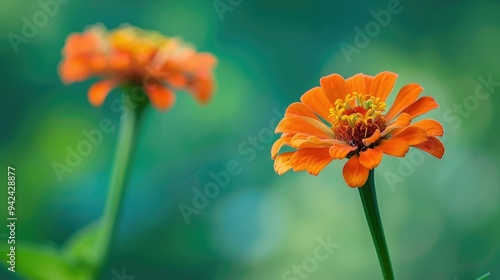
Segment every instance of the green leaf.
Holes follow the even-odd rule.
[[[95,246],[100,223],[99,222],[95,222],[76,231],[65,243],[62,249],[62,253],[78,267],[87,268],[95,267],[96,261]]]
[[[59,250],[51,246],[18,245],[16,248],[16,262],[15,271],[28,279],[45,280],[64,280],[68,279],[77,280],[89,280],[90,278],[88,272],[82,270],[78,270],[74,267],[61,255]]]

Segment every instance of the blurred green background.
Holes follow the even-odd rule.
[[[414,150],[404,159],[385,157],[376,174],[380,208],[396,275],[400,279],[476,279],[489,274],[490,279],[500,279],[500,168],[499,127],[494,118],[494,107],[500,105],[500,1],[358,1],[293,1],[231,0],[209,1],[84,1],[68,0],[40,26],[33,37],[13,47],[8,36],[11,31],[21,36],[25,18],[32,22],[35,14],[43,10],[38,1],[6,1],[0,2],[0,52],[2,89],[0,150],[4,188],[0,193],[0,220],[7,222],[7,165],[13,165],[17,172],[17,243],[59,247],[78,229],[98,219],[103,210],[117,130],[104,134],[102,142],[59,180],[52,166],[54,162],[64,163],[68,152],[86,139],[81,130],[97,129],[102,119],[109,118],[117,126],[120,116],[110,108],[121,92],[114,90],[101,108],[94,108],[88,103],[86,93],[91,81],[65,86],[58,80],[57,67],[66,36],[98,21],[113,29],[123,23],[182,37],[200,50],[214,53],[220,61],[216,69],[217,89],[213,101],[202,108],[188,94],[180,93],[173,109],[164,114],[149,108],[141,128],[118,235],[104,279],[128,279],[116,275],[125,272],[136,279],[203,279],[224,280],[243,279],[382,279],[357,190],[348,188],[341,175],[343,162],[333,162],[317,178],[302,172],[278,176],[274,171],[269,149],[277,136],[270,134],[287,104],[297,101],[305,91],[319,84],[319,77],[336,72],[346,77],[361,72],[374,75],[385,69],[400,74],[396,89],[411,81],[423,85],[426,95],[434,96],[442,108],[425,115],[441,121],[445,128],[446,153],[442,161]],[[230,177],[227,186],[186,220],[179,209],[182,204],[193,207],[193,197],[214,179],[210,174],[226,170],[228,164],[239,164],[238,174]],[[319,240],[335,242],[335,249],[320,251],[328,257],[324,260],[315,259],[315,250],[323,243]],[[2,268],[0,279],[24,279],[20,272],[12,273]],[[375,18],[392,6],[391,18],[375,23]],[[9,229],[0,225],[0,245],[5,245]],[[302,275],[292,273],[294,264],[301,267]],[[36,265],[29,259],[17,259],[18,263]],[[476,88],[484,83],[493,80],[477,94]],[[5,266],[6,252],[2,252],[1,259]],[[342,50],[348,45],[350,54]]]

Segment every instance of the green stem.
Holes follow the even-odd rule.
[[[103,274],[103,270],[110,254],[112,244],[117,231],[126,185],[126,180],[128,175],[132,152],[135,142],[136,131],[145,102],[135,102],[131,97],[130,88],[126,88],[123,97],[123,104],[125,109],[121,118],[120,126],[115,151],[114,160],[108,194],[104,212],[99,224],[99,230],[96,242],[96,260],[94,272],[94,278],[97,279]]]
[[[393,280],[395,279],[392,267],[389,253],[384,233],[379,211],[376,194],[374,178],[374,169],[369,172],[369,176],[367,181],[363,187],[359,188],[359,190],[365,214],[376,250],[380,266],[385,280]]]

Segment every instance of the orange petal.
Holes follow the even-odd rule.
[[[319,121],[318,117],[316,115],[310,107],[305,104],[299,102],[295,102],[288,106],[288,107],[285,112],[285,117],[301,116],[316,119]]]
[[[299,149],[304,148],[318,148],[331,147],[332,145],[336,143],[340,143],[340,142],[334,139],[320,139],[314,136],[306,134],[295,134],[290,142],[292,147],[295,148]]]
[[[402,111],[408,114],[412,117],[412,119],[417,117],[434,109],[439,108],[439,106],[435,100],[432,97],[426,96],[420,98],[405,109]]]
[[[374,78],[373,76],[368,75],[364,75],[365,85],[365,87],[366,93],[371,95],[371,86],[373,82]]]
[[[109,93],[116,85],[117,84],[115,80],[107,79],[109,80],[105,80],[94,83],[89,89],[88,94],[88,98],[91,104],[95,106],[99,106],[102,105],[102,104]]]
[[[311,171],[316,171],[318,172],[312,175],[317,175],[321,169],[325,167],[332,159],[328,152],[329,148],[307,148],[305,149],[301,149],[295,152],[291,159],[290,158],[290,163],[294,171],[299,171],[306,170],[312,174]],[[314,167],[315,164],[318,164],[318,166]],[[325,161],[330,160],[327,162]]]
[[[414,126],[419,127],[425,130],[428,136],[443,136],[444,132],[444,128],[443,127],[440,123],[435,120],[431,119],[425,119],[417,122],[411,125]]]
[[[427,141],[423,143],[413,146],[424,151],[440,159],[442,158],[444,154],[445,148],[443,144],[440,140],[435,137],[429,137]]]
[[[411,123],[411,116],[405,113],[403,113],[399,115],[396,120],[395,120],[387,126],[383,132],[382,131],[381,137],[383,137],[388,134],[392,132],[396,129],[401,128],[403,128],[407,126]]]
[[[302,95],[300,99],[302,103],[303,103],[310,107],[311,109],[325,120],[329,119],[330,112],[329,110],[333,107],[329,100],[326,97],[325,93],[321,87],[315,87]]]
[[[366,144],[364,145],[369,146],[377,141],[381,138],[381,134],[379,129],[376,129],[374,133],[370,137],[363,139],[362,140],[363,144]]]
[[[382,149],[383,153],[394,156],[400,157],[404,157],[407,152],[408,152],[409,148],[409,146],[404,139],[395,138],[391,138],[386,140],[381,140],[377,148]]]
[[[378,166],[381,161],[383,156],[383,152],[382,149],[378,148],[370,149],[371,148],[368,149],[360,152],[359,161],[362,165],[371,170],[372,169]]]
[[[382,102],[385,102],[388,96],[391,92],[398,76],[397,74],[388,71],[384,71],[376,75],[372,83],[370,92],[372,96],[379,97]]]
[[[321,153],[320,153],[315,156],[309,158],[307,162],[306,171],[310,174],[316,176],[333,160],[328,153],[329,152],[323,152]]]
[[[328,139],[333,139],[334,135],[331,129],[321,122],[317,120],[311,118],[305,117],[285,117],[280,121],[275,130],[275,133],[283,132],[284,133],[301,133],[306,134],[313,135],[319,138]]]
[[[369,169],[365,167],[360,163],[357,155],[353,155],[343,167],[343,176],[347,184],[352,188],[358,187],[362,187],[365,183],[368,178]]]
[[[389,110],[385,116],[388,123],[396,116],[415,101],[419,95],[423,90],[421,86],[415,83],[414,83],[403,86],[397,96],[392,106]]]
[[[292,138],[291,136],[287,137],[283,137],[278,139],[273,145],[271,151],[271,158],[274,159],[275,159],[278,154],[279,150],[285,145],[290,145],[290,142]]]
[[[196,100],[202,104],[206,104],[212,97],[215,86],[214,80],[213,79],[212,74],[208,73],[199,73],[194,76],[193,80],[188,88],[190,92],[192,92]]]
[[[78,59],[66,59],[60,63],[59,68],[59,73],[61,80],[65,83],[70,83],[75,82],[82,81],[88,78],[92,75],[91,70],[86,60]]]
[[[172,90],[159,84],[152,84],[154,85],[150,85],[145,89],[148,96],[153,106],[160,110],[166,110],[173,106],[175,102],[176,97]]]
[[[428,140],[427,134],[425,130],[419,127],[413,126],[408,126],[398,134],[393,135],[391,139],[396,138],[405,140],[408,145],[416,145],[424,142]]]
[[[322,78],[321,77],[320,82],[321,86],[324,91],[326,96],[332,105],[338,98],[344,100],[346,95],[350,92],[346,82],[343,77],[337,74],[333,74]]]
[[[291,169],[290,160],[294,152],[288,152],[286,153],[285,153],[278,155],[274,163],[274,166],[275,172],[279,174],[280,175],[284,174],[286,172]]]
[[[329,154],[331,158],[336,159],[343,159],[351,152],[357,149],[357,147],[354,147],[347,144],[342,144],[334,143],[329,149]]]
[[[366,94],[366,85],[364,76],[361,72],[360,74],[357,74],[347,79],[346,82],[348,86],[349,90],[349,92],[356,92],[360,94]]]

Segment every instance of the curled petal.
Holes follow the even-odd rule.
[[[435,100],[431,97],[427,96],[423,96],[409,106],[405,109],[404,108],[403,112],[409,114],[412,118],[413,119],[417,117],[434,109],[439,108],[439,106]]]
[[[385,102],[388,96],[391,92],[395,84],[398,75],[394,73],[388,71],[384,71],[376,75],[371,85],[371,95],[376,96],[374,97],[379,97],[382,102]]]
[[[282,137],[277,140],[273,145],[271,149],[271,158],[274,160],[278,154],[280,149],[284,146],[287,145],[291,146],[290,142],[292,138],[293,137],[289,136],[287,137]]]
[[[286,152],[288,153],[284,153],[277,156],[275,160],[274,165],[275,172],[281,175],[290,170],[291,168],[290,160],[294,153],[295,152]]]
[[[378,148],[370,149],[371,148],[368,149],[360,152],[359,161],[362,165],[371,170],[379,165],[382,159],[383,155],[383,153],[382,149]]]
[[[424,142],[427,141],[427,134],[425,130],[419,127],[413,126],[409,126],[403,130],[399,133],[394,135],[392,138],[396,138],[405,140],[406,141],[408,145],[416,145]]]
[[[358,187],[362,187],[365,183],[368,178],[369,169],[362,165],[359,161],[359,157],[357,155],[353,155],[346,163],[343,168],[343,176],[347,184],[352,188]]]
[[[382,136],[379,129],[376,129],[374,133],[370,137],[363,139],[362,138],[362,142],[367,146],[369,146],[371,145],[380,139]]]
[[[381,140],[377,148],[382,150],[383,152],[384,153],[393,156],[400,157],[404,157],[409,150],[409,146],[405,140],[404,139],[396,138],[392,138],[385,140]]]
[[[152,84],[154,85],[150,85],[145,88],[147,94],[153,106],[160,110],[166,110],[170,108],[175,102],[175,94],[169,89],[165,87],[160,84]]]
[[[405,113],[403,113],[397,117],[396,120],[395,120],[387,126],[380,136],[381,137],[383,137],[388,134],[392,132],[393,132],[393,130],[400,128],[404,128],[410,124],[412,119],[411,116]]]
[[[91,104],[95,106],[99,106],[102,105],[102,104],[109,93],[116,85],[117,84],[115,80],[110,79],[106,80],[105,80],[94,83],[89,89],[88,94],[88,98]]]
[[[445,148],[443,144],[440,140],[435,137],[429,137],[427,141],[413,146],[424,151],[440,159],[444,156]]]
[[[428,136],[443,136],[444,132],[444,128],[443,127],[440,123],[435,120],[431,119],[425,119],[417,122],[411,125],[414,126],[419,127],[425,130]]]
[[[392,121],[392,119],[400,113],[415,101],[423,90],[423,87],[415,83],[414,83],[403,86],[397,96],[393,104],[387,113],[385,117],[388,122]]]

